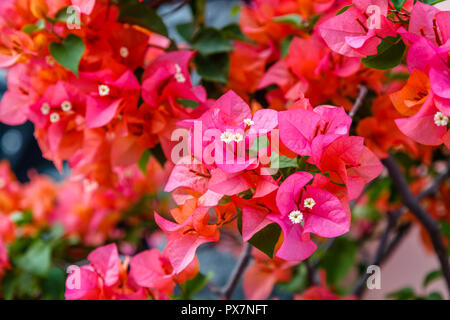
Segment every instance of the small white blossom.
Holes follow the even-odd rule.
[[[50,122],[55,123],[59,121],[60,119],[60,115],[57,113],[55,112],[51,114],[50,117]]]
[[[302,222],[303,220],[303,216],[302,212],[298,210],[294,210],[289,214],[289,218],[293,224],[297,224]]]
[[[243,120],[244,124],[248,125],[246,126],[250,126],[254,125],[254,121],[252,119],[246,118],[248,119]]]
[[[72,109],[72,105],[71,102],[67,101],[64,101],[61,105],[61,109],[66,112],[70,111]]]
[[[434,121],[437,126],[447,126],[449,118],[446,115],[441,112],[436,112],[436,114],[434,116]]]
[[[182,70],[179,64],[175,64],[175,67],[176,73],[181,73]]]
[[[180,83],[184,83],[186,80],[185,76],[181,73],[176,73],[174,77],[175,77],[176,81]]]
[[[316,203],[313,198],[308,198],[304,200],[304,206],[307,208],[312,209]]]
[[[110,90],[109,86],[102,84],[103,85],[99,85],[98,89],[99,93],[99,95],[103,97],[104,96],[108,96],[110,94]]]
[[[47,103],[43,103],[40,110],[41,110],[41,113],[45,115],[49,114],[50,110],[50,105]]]
[[[220,138],[221,140],[222,141],[228,144],[229,143],[233,141],[234,137],[234,136],[231,132],[227,131],[222,133]]]
[[[233,135],[233,140],[238,143],[242,141],[243,139],[243,135],[239,133],[237,133]]]
[[[4,179],[0,177],[0,189],[5,187],[6,185],[6,183]]]
[[[127,58],[129,56],[129,52],[128,48],[124,47],[121,47],[120,50],[120,56],[123,58]]]

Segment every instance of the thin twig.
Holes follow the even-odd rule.
[[[352,119],[362,104],[362,103],[364,99],[368,93],[368,88],[364,85],[359,85],[359,93],[351,110],[349,113],[349,115]]]
[[[221,294],[224,299],[229,300],[231,297],[239,281],[242,274],[246,269],[251,258],[251,253],[252,247],[249,243],[245,243],[244,248],[240,257],[228,281],[225,285],[221,291]]]
[[[387,240],[389,234],[401,216],[407,209],[403,207],[391,213],[388,213],[388,223],[379,244],[374,258],[371,264],[376,265],[380,265],[387,260],[397,247],[405,235],[407,234],[411,227],[411,223],[402,224],[397,230],[396,234],[388,245]],[[440,185],[450,173],[450,162],[446,169],[438,175],[434,181],[417,196],[417,200],[420,200],[436,193]],[[366,288],[366,282],[369,276],[370,275],[366,274],[359,282],[353,291],[356,296],[361,297]]]
[[[441,267],[449,293],[450,293],[450,267],[446,248],[442,240],[442,237],[439,225],[421,206],[418,199],[411,193],[407,182],[402,172],[391,155],[388,158],[381,160],[387,169],[391,178],[392,179],[402,198],[404,204],[421,223],[427,231],[430,237],[436,254],[440,263]]]

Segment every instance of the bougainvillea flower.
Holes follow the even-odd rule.
[[[205,165],[193,161],[190,156],[188,156],[183,158],[175,165],[165,186],[165,192],[172,192],[172,196],[173,196],[178,205],[182,205],[187,199],[198,198],[199,205],[204,206],[213,206],[218,204],[218,202],[223,195],[208,189],[208,184],[210,180],[211,176]]]
[[[447,132],[448,116],[438,110],[432,102],[432,95],[430,95],[426,102],[416,114],[408,118],[402,118],[395,120],[396,123],[400,131],[417,142],[427,145],[439,145],[443,143],[449,145],[450,141]]]
[[[132,106],[131,108],[137,104],[139,95],[140,85],[133,73],[129,71],[124,72],[123,74],[116,78],[108,70],[92,73],[80,73],[80,77],[87,80],[90,92],[87,97],[86,108],[86,124],[88,128],[97,128],[105,125],[109,122],[124,108]]]
[[[368,148],[364,146],[364,138],[355,136],[343,136],[338,138],[324,148],[321,139],[316,139],[312,144],[313,156],[307,161],[316,165],[323,172],[329,172],[331,180],[337,183],[345,184],[347,188],[349,201],[355,199],[362,191],[365,185],[380,174],[383,166],[379,160]]]
[[[325,140],[330,143],[339,136],[347,135],[351,124],[352,120],[346,113],[342,107],[318,106],[311,111],[309,110],[296,109],[280,112],[278,113],[280,133],[280,138],[284,145],[297,154],[307,156],[311,156],[311,145],[316,136],[325,135]]]
[[[258,250],[254,249],[252,253],[254,260],[252,264],[248,267],[243,276],[243,288],[246,299],[257,300],[265,299],[269,297],[276,283],[283,282],[288,282],[292,276],[292,272],[291,268],[297,263],[287,261],[277,258],[271,259]]]
[[[277,192],[276,202],[281,215],[290,219],[292,225],[303,225],[303,232],[307,233],[311,232],[323,237],[335,237],[344,234],[349,230],[350,222],[344,209],[338,198],[326,191],[308,185],[304,190],[305,185],[312,180],[312,175],[306,172],[297,172],[286,179],[281,185]]]
[[[354,6],[349,7],[346,11],[338,15],[327,20],[318,26],[319,32],[329,47],[334,51],[340,54],[350,57],[364,57],[377,53],[377,47],[381,42],[381,38],[388,36],[396,36],[396,25],[387,19],[388,0],[373,0],[371,1],[353,1]],[[371,6],[376,6],[379,11],[371,12],[371,19],[367,19],[366,11]]]
[[[172,222],[165,219],[155,213],[155,220],[158,225],[167,234],[167,243],[163,253],[170,261],[173,268],[173,272],[179,273],[189,265],[195,257],[195,253],[197,249],[201,244],[209,242],[215,242],[219,240],[219,231],[216,225],[208,225],[209,218],[208,207],[197,207],[196,199],[186,201],[184,205],[179,208],[171,210],[172,215],[177,223]]]

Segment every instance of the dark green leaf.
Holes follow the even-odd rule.
[[[50,45],[50,52],[54,59],[61,65],[66,68],[70,70],[78,77],[78,73],[79,63],[85,50],[85,46],[81,38],[73,34],[69,34],[66,38],[62,43],[52,42]]]
[[[332,245],[326,253],[322,261],[322,266],[326,271],[327,283],[331,285],[337,284],[341,279],[345,277],[350,270],[355,264],[355,260],[357,251],[357,244],[353,240],[346,238],[340,237],[342,238],[336,238]]]
[[[64,300],[65,282],[65,275],[64,271],[56,267],[52,267],[49,272],[48,278],[45,281],[43,285],[43,290],[44,294],[43,299],[48,300]]]
[[[341,14],[348,10],[351,7],[355,5],[353,4],[349,5],[347,5],[343,7],[337,11],[336,16]]]
[[[293,35],[289,35],[283,39],[280,45],[280,49],[282,58],[286,57],[289,52],[289,48],[291,43],[293,39]]]
[[[438,292],[432,292],[424,299],[429,300],[443,300],[443,299],[442,295]]]
[[[139,168],[145,176],[147,173],[147,165],[150,158],[151,154],[150,150],[145,150],[142,155],[138,162],[138,166]]]
[[[156,146],[151,149],[150,150],[151,154],[156,158],[161,165],[162,167],[166,163],[167,159],[162,148],[160,144],[157,144]]]
[[[233,47],[230,42],[223,33],[216,29],[208,27],[200,30],[194,37],[192,41],[192,47],[197,50],[202,54],[207,56],[209,55],[232,51]]]
[[[381,70],[390,69],[396,66],[401,62],[405,49],[405,45],[400,38],[386,37],[382,41],[377,48],[377,54],[361,59],[361,62],[368,67]]]
[[[51,258],[51,245],[41,240],[38,240],[32,244],[32,245],[26,252],[23,256],[17,258],[17,262],[18,266],[32,274],[40,276],[46,276],[50,270]]]
[[[194,60],[198,74],[202,77],[203,80],[226,83],[228,78],[229,66],[229,56],[226,52],[221,54],[212,55],[208,56],[204,56],[200,54],[196,54]]]
[[[417,297],[413,289],[409,287],[407,287],[388,294],[387,297],[387,298],[399,300],[413,300],[417,298]]]
[[[222,31],[227,38],[232,39],[254,44],[255,42],[252,40],[246,37],[242,32],[238,24],[229,24],[222,29]]]
[[[42,30],[44,30],[45,26],[45,21],[42,19],[41,19],[35,24],[33,24],[25,25],[22,29],[23,32],[29,34]]]
[[[406,1],[407,0],[391,0],[392,4],[394,5],[395,9],[400,10],[403,6]]]
[[[176,98],[177,103],[187,108],[195,109],[199,104],[199,102],[194,100],[182,98],[178,98],[177,100]]]
[[[418,0],[421,2],[426,3],[424,4],[434,5],[444,1],[446,0]]]
[[[436,269],[438,270],[434,270],[427,274],[425,278],[423,283],[423,287],[427,287],[429,283],[430,283],[439,278],[443,276],[442,271],[441,269]]]
[[[281,233],[281,229],[279,225],[275,223],[272,223],[267,226],[255,234],[249,241],[249,243],[258,249],[263,252],[271,258],[273,257],[275,246],[278,240]]]
[[[444,236],[450,239],[450,224],[444,221],[440,221],[439,223],[440,223],[441,230]]]
[[[10,217],[11,219],[16,225],[21,226],[28,224],[30,224],[33,220],[32,212],[28,210],[26,210],[22,212],[16,212],[12,214],[11,215]]]
[[[193,296],[204,288],[209,282],[212,278],[213,277],[213,273],[211,272],[207,274],[209,275],[203,275],[203,274],[199,272],[195,278],[187,281],[183,284],[179,285],[182,290],[182,298],[186,300],[190,300]]]
[[[271,155],[271,163],[270,167],[273,168],[280,168],[278,169],[284,168],[297,167],[297,158],[290,158],[283,155],[280,156],[277,152],[272,152]]]
[[[279,23],[288,24],[292,25],[298,28],[301,28],[303,25],[303,20],[301,16],[297,14],[286,14],[286,15],[274,17],[272,20],[275,22]]]
[[[176,29],[178,33],[185,41],[190,42],[192,38],[194,31],[195,27],[193,22],[186,22],[188,23],[183,23],[176,25]]]
[[[121,8],[119,18],[119,22],[137,25],[167,37],[168,35],[167,29],[163,21],[156,12],[149,8],[148,6],[141,3],[137,3],[133,4],[128,4]]]

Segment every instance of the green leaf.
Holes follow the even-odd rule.
[[[355,264],[355,260],[358,248],[356,243],[352,240],[347,238],[342,237],[336,239],[326,253],[322,261],[321,265],[326,271],[327,283],[331,285],[337,284],[341,279],[345,277],[350,270]]]
[[[237,40],[253,44],[255,44],[256,43],[252,40],[246,37],[242,32],[238,24],[233,23],[226,26],[222,28],[222,33],[229,39]]]
[[[442,2],[446,0],[419,0],[420,2],[430,5],[434,5]]]
[[[374,206],[370,205],[359,205],[354,208],[352,212],[354,217],[358,219],[361,219],[373,221],[378,221],[381,217],[381,216],[379,212]]]
[[[387,295],[387,298],[399,300],[415,300],[417,297],[413,289],[409,287],[407,287],[396,291],[392,292]]]
[[[151,154],[156,158],[161,165],[162,166],[164,166],[167,160],[167,159],[162,148],[160,144],[157,144],[156,146],[150,149]]]
[[[185,41],[190,42],[193,36],[194,32],[195,26],[193,22],[185,22],[187,23],[183,23],[176,25],[176,29],[178,33]]]
[[[62,43],[52,42],[49,48],[51,54],[56,61],[61,65],[66,68],[70,70],[78,77],[78,73],[79,63],[82,57],[85,50],[85,46],[81,38],[73,34],[69,34],[66,38]]]
[[[438,270],[434,270],[427,274],[424,280],[423,285],[424,288],[427,287],[430,283],[439,278],[443,276],[442,271],[441,269],[436,269]]]
[[[26,25],[22,28],[22,30],[24,33],[31,34],[38,31],[46,29],[45,28],[45,23],[44,19],[40,19],[36,24],[32,24]]]
[[[303,20],[301,16],[297,14],[286,14],[286,15],[274,17],[272,20],[275,22],[279,23],[288,24],[292,25],[298,28],[301,28],[303,25]]]
[[[450,224],[444,221],[441,221],[439,222],[441,230],[444,236],[450,239]]]
[[[273,258],[275,247],[281,233],[281,228],[277,223],[272,223],[267,226],[255,234],[249,241],[250,244],[258,249],[263,252],[271,258]]]
[[[251,156],[257,156],[259,151],[260,150],[269,146],[269,141],[266,135],[262,136],[258,136],[255,140],[254,138],[253,145],[248,149],[250,157]]]
[[[405,49],[405,45],[400,38],[386,37],[382,41],[377,48],[377,54],[369,56],[365,58],[361,59],[361,62],[368,67],[381,70],[390,69],[396,66],[401,62]]]
[[[197,68],[196,69],[198,73],[202,78],[204,80],[215,82],[219,82],[226,83],[228,78],[229,66],[229,55],[226,53],[222,53],[220,54],[206,56],[199,54],[195,54],[194,62]]]
[[[150,149],[149,151],[148,149],[144,151],[137,164],[142,173],[145,175],[147,174],[147,165],[151,155]]]
[[[406,1],[407,0],[391,0],[392,4],[394,5],[395,9],[400,10],[403,6]]]
[[[148,6],[141,3],[137,3],[133,4],[128,4],[121,8],[119,18],[119,22],[131,24],[140,26],[149,30],[160,34],[167,37],[168,35],[167,27],[165,25],[163,21],[156,12],[149,8]]]
[[[17,262],[18,266],[32,274],[40,276],[46,276],[50,270],[51,258],[51,246],[47,243],[41,240],[37,240],[37,241],[33,243],[23,256],[17,258]]]
[[[432,292],[424,299],[427,300],[443,300],[443,299],[442,295],[438,292]]]
[[[355,5],[353,4],[349,4],[351,5],[347,5],[343,7],[337,11],[336,16],[341,14],[348,10],[351,7]]]
[[[30,210],[26,210],[22,212],[20,212],[18,211],[11,214],[10,218],[17,226],[21,226],[32,223],[33,219],[32,213]]]
[[[182,299],[185,300],[191,300],[194,295],[202,290],[209,282],[212,278],[214,273],[210,272],[209,271],[208,275],[205,275],[199,272],[195,278],[187,281],[184,283],[179,285],[182,292]]]
[[[79,12],[72,7],[70,5],[59,10],[56,14],[54,20],[56,22],[64,22],[80,26],[82,25]]]
[[[197,50],[202,54],[207,56],[209,55],[232,51],[233,47],[229,40],[227,39],[225,35],[218,30],[213,28],[207,27],[208,28],[201,29],[194,37],[192,41],[192,47]]]
[[[182,98],[178,98],[177,100],[176,98],[176,102],[181,105],[187,108],[195,109],[196,108],[199,106],[199,102],[194,100]]]
[[[289,48],[291,43],[293,39],[293,35],[287,35],[282,41],[280,45],[280,50],[282,58],[286,57],[289,52]]]
[[[64,300],[65,282],[65,275],[64,271],[56,267],[52,267],[49,272],[48,278],[45,281],[43,285],[43,290],[44,294],[43,299],[46,300]]]
[[[271,156],[271,168],[277,168],[281,169],[284,168],[297,167],[297,158],[290,158],[283,155],[280,156],[278,153],[272,151]]]

